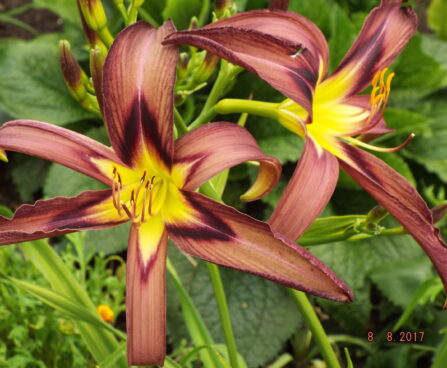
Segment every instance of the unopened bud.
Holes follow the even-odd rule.
[[[99,47],[94,48],[96,49],[91,50],[90,57],[90,70],[92,78],[94,88],[98,103],[101,111],[102,111],[103,103],[102,81],[103,67],[105,61],[105,57],[102,51]]]
[[[5,150],[0,149],[0,160],[6,162],[8,162],[8,160]]]
[[[189,27],[188,28],[189,30],[194,29],[200,28],[199,27],[199,22],[197,17],[195,16],[193,16],[190,21]]]
[[[380,205],[376,205],[367,215],[366,220],[367,222],[376,223],[380,222],[383,219],[388,215],[388,211],[383,207]]]
[[[107,24],[107,18],[101,0],[79,0],[80,7],[83,15],[88,26],[92,31],[98,32],[105,28]]]
[[[440,221],[446,217],[447,213],[447,203],[443,203],[445,204],[438,205],[431,209],[432,214],[434,223],[436,223]]]
[[[186,77],[189,60],[189,55],[186,53],[180,53],[179,57],[178,72],[178,79],[181,80],[185,78]]]
[[[86,98],[87,92],[85,85],[88,81],[88,77],[81,68],[79,64],[75,59],[70,49],[70,45],[68,41],[62,40],[59,45],[60,57],[60,62],[63,75],[66,84],[68,88],[72,94],[77,100],[81,101]]]
[[[289,1],[290,0],[270,0],[269,5],[269,10],[282,10],[286,11],[288,9]]]
[[[112,322],[114,318],[114,313],[110,307],[106,305],[100,305],[98,306],[97,307],[97,312],[105,322]]]
[[[219,59],[220,58],[215,55],[208,52],[207,52],[205,57],[202,63],[199,68],[198,68],[194,74],[194,78],[195,82],[199,84],[204,82],[207,81],[215,69]]]
[[[230,8],[233,4],[233,1],[231,0],[215,0],[214,3],[214,8],[217,18],[219,18],[220,19],[226,10]]]

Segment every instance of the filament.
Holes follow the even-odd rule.
[[[374,151],[383,152],[395,152],[405,147],[412,141],[415,136],[416,135],[412,133],[403,143],[398,146],[389,148],[379,147],[372,145],[369,144],[362,141],[361,140],[350,137],[341,137],[345,140],[355,145],[357,145]]]

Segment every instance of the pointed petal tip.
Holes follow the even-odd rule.
[[[8,160],[5,150],[0,149],[0,160],[6,162],[8,162]]]

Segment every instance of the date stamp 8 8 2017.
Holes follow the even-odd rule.
[[[374,332],[370,331],[367,334],[367,339],[369,342],[378,341],[394,342],[413,343],[423,342],[424,336],[424,331],[413,332],[407,331],[390,332],[386,332],[376,336]]]

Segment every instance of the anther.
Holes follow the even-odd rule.
[[[147,199],[147,193],[149,185],[149,180],[145,185],[143,201],[142,206],[141,218],[141,222],[144,222],[145,215],[145,211]]]
[[[153,184],[155,177],[156,176],[152,176],[150,183],[149,190],[149,199],[148,212],[151,217],[152,215],[152,200],[153,188]]]

